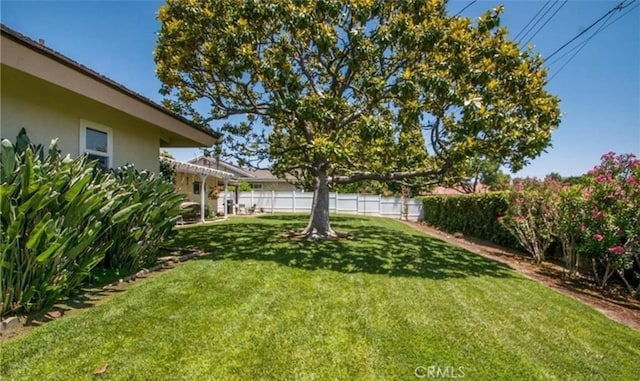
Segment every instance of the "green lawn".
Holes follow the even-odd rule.
[[[304,216],[277,216],[237,219],[209,226],[181,229],[175,245],[200,247],[212,255],[179,266],[175,269],[132,286],[98,306],[47,324],[1,345],[0,359],[2,380],[93,379],[92,372],[108,362],[109,368],[101,379],[282,380],[399,380],[417,379],[414,372],[427,377],[430,366],[470,380],[558,379],[563,380],[637,380],[640,373],[640,333],[610,320],[578,302],[520,276],[501,265],[429,237],[398,222],[380,218],[334,216],[334,225],[339,231],[355,233],[356,239],[333,242],[287,241],[280,236],[283,231],[304,226]]]

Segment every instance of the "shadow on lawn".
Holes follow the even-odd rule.
[[[283,233],[288,230],[297,230],[305,225],[306,218],[298,215],[272,215],[217,225],[203,226],[181,230],[174,241],[177,246],[195,246],[211,254],[202,260],[247,260],[272,261],[286,266],[310,270],[324,269],[348,273],[360,272],[393,276],[411,276],[434,279],[457,278],[476,276],[513,277],[509,267],[447,244],[442,241],[415,232],[407,232],[378,226],[374,223],[364,224],[369,219],[361,217],[331,216],[331,224],[338,231],[354,234],[355,238],[350,240],[322,241],[291,240],[283,237]]]

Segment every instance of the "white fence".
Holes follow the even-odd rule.
[[[406,211],[403,207],[403,199],[399,197],[383,197],[376,195],[348,194],[340,194],[336,192],[331,192],[329,203],[331,213],[342,213],[364,215],[374,215],[414,221],[422,220],[422,201],[415,199],[406,200]],[[256,211],[262,211],[271,213],[282,212],[311,212],[313,192],[287,191],[252,191],[250,192],[239,192],[237,206],[243,207],[247,210],[255,205]],[[218,199],[218,210],[223,210],[224,194],[219,194]],[[230,192],[226,195],[226,200],[234,200],[234,194]]]

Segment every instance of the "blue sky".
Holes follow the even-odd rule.
[[[578,45],[599,28],[593,28],[550,60],[550,80],[548,90],[561,98],[561,109],[564,114],[561,126],[553,135],[553,146],[516,175],[541,177],[550,172],[557,172],[565,176],[582,174],[598,163],[601,155],[609,151],[640,154],[640,13],[639,0],[625,0],[633,3],[627,8],[612,15],[610,22],[629,12],[593,37],[562,71],[558,71],[571,54],[556,62],[552,62]],[[55,1],[3,0],[0,4],[0,20],[6,25],[34,39],[44,39],[47,46],[158,102],[162,100],[158,92],[160,85],[154,73],[153,50],[159,25],[155,19],[156,10],[162,5],[162,1]],[[546,57],[622,1],[571,1],[567,2],[531,41],[536,51]],[[485,10],[502,4],[506,7],[501,23],[508,27],[512,36],[516,36],[544,5],[545,1],[505,1],[481,0],[473,3],[462,14],[476,18]],[[172,150],[179,160],[187,160],[197,154],[199,150]],[[449,8],[454,14],[472,2],[471,0],[449,2]],[[525,36],[524,42],[542,25],[543,21]],[[557,5],[547,15],[552,14],[563,2],[557,1]]]

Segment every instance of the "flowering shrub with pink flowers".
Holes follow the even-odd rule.
[[[605,287],[614,275],[618,276],[630,292],[640,296],[640,161],[632,154],[608,153],[602,156],[600,164],[590,171],[584,184],[571,186],[560,184],[555,178],[548,178],[543,181],[535,179],[525,179],[515,184],[509,194],[507,212],[500,220],[526,250],[538,263],[542,261],[549,246],[555,241],[561,244],[566,269],[573,275],[590,262],[593,277],[599,286]]]
[[[630,292],[640,298],[640,161],[632,154],[607,153],[601,157],[601,163],[574,185],[559,183],[559,176],[549,176],[543,180],[529,178],[516,182],[509,191],[482,195],[443,197],[428,197],[424,199],[424,217],[426,222],[452,232],[459,231],[465,234],[489,240],[499,245],[526,250],[538,264],[543,261],[547,252],[561,252],[566,271],[571,277],[591,273],[596,283],[603,288],[611,284],[613,278],[619,278]]]
[[[532,256],[536,263],[540,263],[544,258],[544,254],[554,240],[554,233],[557,216],[557,182],[549,181],[540,181],[534,178],[527,178],[515,184],[508,197],[508,206],[506,215],[499,220],[513,235],[524,249]]]
[[[629,290],[633,293],[632,278],[638,283],[635,293],[640,294],[640,277],[637,273],[640,263],[640,161],[632,154],[617,155],[611,152],[602,156],[600,165],[589,172],[588,182],[581,192],[582,213],[578,215],[573,226],[578,226],[579,238],[575,245],[576,252],[592,260],[593,274],[598,284],[603,288],[616,272]]]

